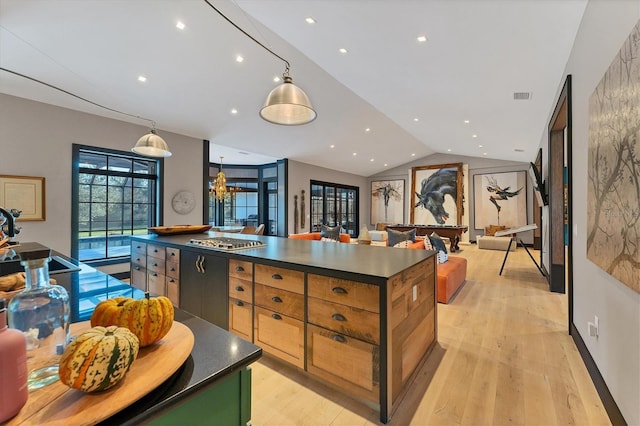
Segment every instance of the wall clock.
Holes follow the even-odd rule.
[[[196,202],[195,196],[192,192],[188,191],[178,191],[172,199],[172,208],[176,213],[184,215],[190,213],[194,209]]]

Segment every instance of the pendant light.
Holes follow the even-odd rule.
[[[224,157],[220,156],[220,168],[215,180],[214,181],[212,189],[215,193],[215,197],[221,202],[223,201],[227,192],[226,181],[226,177],[222,170],[222,161]]]
[[[167,143],[161,137],[157,135],[155,128],[155,121],[150,119],[120,111],[97,103],[77,95],[73,93],[37,79],[6,68],[0,67],[0,70],[16,75],[49,87],[106,110],[128,116],[147,121],[152,124],[152,128],[149,133],[140,138],[131,150],[133,152],[145,156],[158,158],[169,157],[173,154],[169,150]]]
[[[283,83],[272,90],[267,97],[264,105],[259,113],[262,118],[270,123],[289,126],[306,124],[312,122],[317,116],[306,93],[300,88],[293,84],[293,80],[289,73],[290,65],[288,61],[267,47],[245,31],[227,17],[208,0],[204,0],[208,5],[233,26],[270,53],[285,63],[285,70],[283,76]]]

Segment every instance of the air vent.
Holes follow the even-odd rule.
[[[531,93],[529,92],[514,92],[513,96],[514,100],[529,100],[531,95]]]

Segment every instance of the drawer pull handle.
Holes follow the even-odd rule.
[[[279,274],[273,274],[272,277],[272,279],[277,280],[281,280],[284,278]]]
[[[336,313],[332,315],[332,318],[337,321],[346,321],[346,318],[342,315],[338,313]]]
[[[244,290],[245,289],[241,286],[236,286],[235,289],[236,291],[243,292]]]
[[[175,282],[174,279],[170,279],[169,282],[171,283]]]
[[[276,303],[282,303],[282,299],[280,297],[276,296],[274,296],[273,298],[272,296],[272,301]]]
[[[332,338],[335,341],[342,343],[346,343],[346,338],[341,335],[335,334],[334,334]]]
[[[154,263],[153,266],[156,267],[159,265],[156,263]]]
[[[154,253],[157,253],[159,251],[156,249],[154,249]]]
[[[156,274],[158,273],[156,273],[151,274],[155,277],[159,276]]]
[[[246,270],[241,266],[236,266],[235,269],[235,271],[239,272],[243,272]]]
[[[238,301],[235,302],[236,305],[240,307],[244,306],[244,303],[243,302],[238,300]]]
[[[274,313],[273,315],[272,313],[272,318],[278,320],[282,320],[282,317],[278,314]]]
[[[140,262],[140,258],[139,257],[135,259],[137,260],[135,261]]]
[[[170,254],[171,256],[175,256],[175,252],[171,252]]]
[[[174,272],[172,271],[175,271],[175,269],[176,268],[172,267],[171,266],[170,271]]]
[[[347,290],[341,287],[334,287],[333,289],[332,287],[332,292],[336,293],[337,294],[348,294]]]
[[[139,266],[135,266],[134,269],[139,271],[140,269],[140,267]]]

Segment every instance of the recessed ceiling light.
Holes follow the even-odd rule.
[[[366,132],[370,132],[371,129],[370,128],[366,128],[365,131]]]
[[[386,163],[384,163],[384,167],[387,167],[389,165]]]
[[[479,147],[477,148],[483,148],[483,145],[481,144],[477,146]]]
[[[183,22],[179,21],[176,23],[176,27],[181,30],[184,30],[186,26],[185,25]]]
[[[230,114],[234,114],[234,115],[238,113],[238,110],[234,108],[232,108],[230,112],[232,113]]]
[[[411,156],[413,157],[417,154],[414,153],[412,153]]]
[[[340,53],[345,54],[348,52],[346,48],[340,48],[339,51]]]
[[[358,154],[355,152],[354,151],[352,155],[355,156]]]
[[[449,148],[448,150],[447,148],[447,152],[451,152],[453,150]]]
[[[335,148],[335,146],[333,143],[331,146],[330,144],[330,148],[333,148],[331,149]]]
[[[239,154],[244,155],[249,155],[249,153],[247,152],[242,151],[238,151]]]
[[[488,154],[486,152],[482,154],[485,156]]]
[[[313,24],[317,22],[316,21],[315,19],[311,17],[307,17],[306,19],[305,17],[305,21],[309,24]]]
[[[244,61],[244,58],[240,55],[239,55],[236,57],[236,61],[240,63]]]
[[[526,150],[519,148],[515,148],[514,151],[517,152],[523,152]]]
[[[374,158],[372,158],[371,157],[370,162],[374,162]]]
[[[465,125],[466,124],[469,124],[471,122],[468,120],[464,120]]]
[[[138,81],[142,82],[146,82],[147,78],[145,76],[141,75],[139,76],[138,77]]]
[[[281,78],[279,76],[275,76],[273,80],[273,81],[277,83],[281,81]]]
[[[417,41],[422,43],[427,41],[427,37],[425,35],[421,35],[417,37]]]
[[[477,138],[479,136],[477,134],[473,134],[472,136],[473,138]]]
[[[413,121],[415,122],[419,122],[419,118],[414,118]]]

